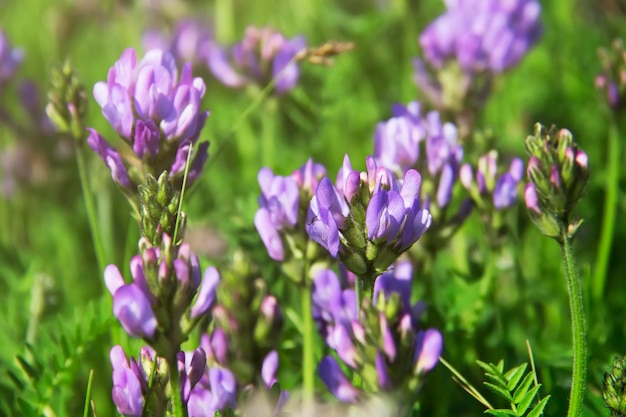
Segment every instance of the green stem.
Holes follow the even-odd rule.
[[[356,294],[357,310],[360,314],[362,297],[363,285],[363,281],[361,277],[356,275],[355,280],[355,290]]]
[[[261,152],[262,156],[262,165],[268,167],[272,167],[274,163],[274,156],[276,148],[277,110],[278,102],[273,98],[268,98],[265,103],[265,113],[262,117],[262,148]]]
[[[312,298],[312,284],[306,278],[301,289],[301,294],[303,329],[303,348],[302,352],[303,380],[303,395],[305,403],[311,402],[314,398],[315,357],[314,352],[314,335],[315,327],[313,321]]]
[[[175,354],[172,360],[171,357],[168,361],[169,372],[171,388],[172,405],[172,409],[173,417],[187,417],[187,413],[186,409],[183,404],[182,400],[181,395],[180,377],[177,365],[177,360]]]
[[[106,266],[105,254],[99,227],[98,218],[89,183],[85,164],[84,147],[78,145],[75,149],[78,168],[84,202],[90,227],[94,249],[100,273],[103,273]]]
[[[611,251],[615,222],[619,189],[620,163],[620,157],[619,131],[618,124],[615,120],[611,126],[608,139],[607,160],[608,165],[606,179],[604,208],[600,241],[596,258],[596,262],[593,280],[592,294],[594,301],[601,302],[603,295],[607,276],[607,272]]]
[[[561,248],[563,261],[567,283],[571,315],[572,323],[573,355],[573,360],[572,383],[567,417],[578,417],[581,412],[586,376],[586,346],[585,323],[583,304],[583,299],[580,278],[573,254],[571,242],[566,230],[563,230]]]

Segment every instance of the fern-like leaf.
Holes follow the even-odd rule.
[[[483,362],[477,361],[478,365],[484,369],[487,381],[483,382],[485,386],[509,403],[511,409],[490,409],[485,412],[489,414],[500,417],[536,417],[541,416],[550,396],[543,397],[537,404],[528,414],[526,414],[536,397],[541,386],[540,383],[532,387],[533,381],[537,380],[534,371],[527,373],[528,364],[523,364],[505,372],[504,369],[504,362],[500,361],[497,365]]]

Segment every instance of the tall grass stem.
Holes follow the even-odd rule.
[[[592,284],[592,295],[594,302],[601,302],[606,284],[608,265],[611,253],[615,224],[616,214],[618,202],[620,167],[620,138],[618,122],[614,120],[612,124],[609,132],[607,152],[607,173],[606,178],[604,208],[602,218],[602,225]]]
[[[104,248],[103,244],[95,205],[87,174],[85,162],[85,148],[81,146],[77,146],[75,149],[80,181],[85,207],[87,214],[95,253],[100,274],[102,274],[106,266],[106,261]]]

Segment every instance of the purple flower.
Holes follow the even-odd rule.
[[[237,392],[237,383],[232,372],[225,368],[215,366],[205,369],[203,376],[191,391],[187,405],[188,409],[188,415],[196,417],[213,417],[216,411],[223,411],[229,408],[236,408],[237,402],[236,394]]]
[[[291,173],[291,178],[295,181],[299,189],[305,192],[309,200],[313,195],[318,186],[321,179],[326,176],[326,168],[322,165],[314,162],[312,158],[310,158],[305,165]]]
[[[133,49],[126,49],[108,73],[107,81],[96,83],[93,90],[94,97],[102,109],[102,113],[118,134],[130,144],[136,156],[145,166],[143,172],[159,176],[165,166],[170,172],[170,177],[178,175],[184,171],[189,150],[197,141],[209,112],[200,111],[200,103],[205,91],[205,85],[201,78],[192,78],[190,63],[183,65],[180,76],[173,56],[168,52],[156,49],[148,51],[139,63]],[[119,177],[123,167],[125,173],[132,166],[131,162],[122,160],[98,133],[91,129],[90,145],[101,157],[113,172],[115,180],[126,188],[131,188],[129,180]],[[198,146],[198,153],[193,156],[188,182],[197,178],[207,158],[207,143]]]
[[[13,49],[8,38],[0,27],[0,85],[11,79],[22,61],[25,53],[20,49]]]
[[[128,175],[127,169],[123,162],[119,153],[113,148],[106,141],[100,134],[93,129],[88,129],[90,133],[87,142],[91,149],[95,151],[110,169],[113,180],[119,185],[125,188],[131,188],[131,182]]]
[[[113,298],[113,312],[127,332],[132,336],[147,339],[157,338],[157,331],[169,334],[172,329],[165,326],[178,326],[183,314],[190,320],[199,319],[210,310],[215,300],[216,287],[219,281],[219,274],[213,267],[207,268],[203,279],[198,258],[191,250],[187,243],[182,243],[178,248],[173,259],[170,251],[172,243],[171,239],[165,233],[162,238],[162,247],[153,247],[146,238],[142,238],[139,243],[141,254],[131,258],[130,267],[133,282],[126,284],[118,268],[114,265],[108,265],[104,272],[104,279],[107,287]],[[162,317],[164,313],[168,315],[166,323],[159,323],[156,317]],[[165,286],[168,291],[159,291]],[[198,292],[195,303],[191,303]]]
[[[129,362],[121,346],[114,346],[110,352],[110,358],[113,369],[113,382],[112,397],[119,413],[127,417],[139,417],[142,415],[144,398],[143,397],[144,391],[148,390],[146,377],[133,358]]]
[[[370,267],[381,272],[390,265],[398,255],[407,250],[429,227],[433,218],[427,210],[422,208],[420,199],[421,177],[417,171],[411,169],[406,172],[403,180],[398,180],[389,169],[377,166],[373,156],[366,159],[367,172],[353,171],[347,155],[337,177],[337,189],[327,177],[320,182],[315,195],[310,203],[306,228],[310,238],[325,247],[333,257],[339,255],[348,268],[356,274],[365,274]],[[376,253],[364,253],[368,241],[379,247],[386,247],[393,253],[379,258]],[[358,212],[357,218],[351,213],[353,205]],[[366,213],[361,213],[364,207]]]
[[[541,35],[541,25],[539,17],[541,9],[540,3],[536,0],[451,0],[446,1],[447,11],[427,27],[420,37],[420,42],[427,60],[434,68],[442,68],[447,61],[455,60],[465,72],[478,73],[485,71],[499,73],[517,64],[535,44]]]
[[[192,352],[179,352],[177,356],[178,364],[178,369],[181,375],[180,387],[181,391],[180,394],[184,402],[187,403],[189,399],[192,390],[200,380],[204,374],[206,366],[206,356],[205,352],[202,348],[198,348]]]
[[[259,171],[258,179],[262,193],[259,199],[259,209],[255,216],[255,226],[271,258],[281,262],[286,258],[283,239],[285,234],[298,233],[296,229],[303,230],[305,219],[299,217],[304,201],[309,201],[320,177],[326,174],[325,168],[309,159],[306,164],[287,177],[277,176],[268,168],[263,168]]]
[[[207,24],[199,20],[191,19],[182,19],[177,22],[170,39],[156,31],[150,30],[144,33],[142,41],[145,50],[158,49],[170,52],[178,62],[190,62],[206,65],[212,45],[212,40],[213,36]]]
[[[277,382],[276,373],[278,369],[279,363],[279,359],[277,351],[273,350],[268,353],[263,361],[261,373],[262,379],[266,386],[270,388]]]
[[[336,360],[336,359],[331,356],[325,356],[320,363],[318,367],[318,374],[331,393],[338,399],[343,402],[352,403],[356,402],[359,396],[358,390],[348,381]]]
[[[113,312],[129,335],[136,337],[145,338],[149,339],[153,337],[157,326],[157,321],[150,301],[150,297],[137,283],[125,284],[122,276],[118,268],[114,265],[108,265],[104,272],[105,281],[108,289],[113,297]]]
[[[453,188],[457,178],[463,153],[463,148],[458,142],[458,135],[456,127],[450,123],[441,123],[439,113],[431,112],[422,117],[420,113],[420,104],[415,101],[410,103],[405,107],[396,103],[393,108],[394,117],[386,122],[379,123],[374,140],[375,156],[377,163],[384,167],[404,173],[413,167],[422,173],[427,169],[430,176],[435,183],[437,207],[444,207],[450,202]],[[419,161],[421,143],[425,143],[425,160]],[[427,207],[431,199],[431,195],[424,195]]]
[[[299,199],[300,195],[298,187],[295,181],[290,177],[285,177],[275,176],[269,168],[263,168],[259,171],[258,178],[262,193],[259,199],[259,209],[255,216],[255,225],[271,257],[278,261],[282,261],[284,257],[284,252],[282,240],[278,232],[283,229],[294,228],[298,219]]]
[[[208,267],[205,272],[196,301],[192,307],[191,306],[190,317],[193,319],[197,318],[209,311],[215,302],[216,296],[216,291],[220,278],[219,273],[215,267]]]
[[[299,77],[299,69],[298,64],[294,59],[297,54],[307,46],[304,37],[300,36],[287,40],[284,35],[268,27],[259,28],[250,25],[247,29],[243,40],[233,46],[230,51],[216,45],[209,49],[208,65],[214,76],[225,85],[237,88],[252,83],[256,83],[262,87],[266,86],[272,79],[276,78],[275,90],[280,94],[288,92],[296,85]]]
[[[441,333],[435,329],[429,329],[419,333],[419,335],[416,344],[414,363],[415,372],[418,374],[428,372],[433,369],[438,362],[441,354],[443,343],[443,339]]]
[[[497,210],[503,210],[513,205],[517,200],[518,191],[517,193],[518,184],[522,181],[524,172],[523,162],[519,157],[512,160],[508,171],[498,176],[498,155],[497,151],[493,150],[479,158],[475,176],[471,164],[466,164],[461,167],[460,174],[460,180],[464,187],[468,190],[475,201],[480,202],[486,197],[490,198],[494,208]]]

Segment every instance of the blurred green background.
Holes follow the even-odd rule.
[[[141,50],[141,36],[148,27],[169,31],[178,19],[189,15],[206,20],[218,40],[229,44],[241,38],[247,25],[270,25],[290,36],[303,33],[311,46],[331,40],[352,41],[357,47],[327,67],[303,64],[299,86],[279,101],[277,110],[261,105],[246,119],[240,117],[254,100],[247,91],[224,88],[202,68],[194,69],[208,84],[203,106],[212,112],[201,138],[211,140],[210,161],[202,178],[186,197],[185,207],[189,220],[188,238],[206,263],[221,263],[241,244],[265,265],[267,277],[281,290],[278,268],[270,262],[252,225],[259,192],[255,173],[266,163],[279,175],[287,175],[312,157],[326,166],[332,179],[347,152],[356,168],[362,169],[365,156],[373,152],[372,139],[376,123],[391,116],[391,105],[421,98],[413,83],[411,59],[421,54],[417,38],[426,25],[445,10],[441,0],[300,0],[136,1],[0,0],[0,26],[15,47],[25,50],[25,58],[15,78],[34,80],[44,100],[50,68],[68,57],[89,91],[90,109],[86,124],[111,139],[115,137],[90,93],[95,82],[105,79],[108,69],[127,46]],[[74,158],[59,138],[40,135],[18,104],[15,82],[0,91],[0,107],[29,129],[18,134],[0,121],[0,151],[12,157],[28,172],[12,194],[0,198],[0,389],[8,416],[16,399],[34,399],[29,389],[16,390],[11,373],[18,374],[14,356],[38,357],[49,374],[42,387],[56,381],[56,388],[37,399],[48,402],[49,415],[74,416],[82,412],[89,370],[94,369],[93,399],[99,416],[111,415],[109,348],[115,341],[138,350],[139,342],[128,340],[110,313],[110,304],[95,257]],[[504,155],[524,155],[524,139],[538,122],[569,128],[580,147],[590,155],[591,180],[578,212],[585,221],[574,245],[584,281],[589,347],[589,375],[585,415],[608,415],[599,396],[603,374],[615,356],[626,354],[626,279],[626,227],[623,222],[626,200],[621,183],[608,276],[601,297],[591,298],[592,276],[603,215],[608,133],[611,119],[602,94],[596,91],[593,81],[600,68],[596,50],[626,33],[626,5],[616,0],[542,1],[543,38],[519,66],[501,76],[478,125],[493,132]],[[501,405],[482,385],[483,375],[475,360],[495,362],[502,358],[509,367],[529,361],[525,340],[531,344],[543,393],[553,395],[545,415],[554,416],[565,414],[571,371],[571,338],[567,297],[558,246],[530,226],[523,204],[507,218],[513,235],[498,252],[498,274],[485,292],[479,256],[472,260],[471,251],[482,253],[487,248],[477,218],[460,231],[468,252],[444,248],[421,285],[428,290],[426,322],[444,332],[444,357],[497,405]],[[93,154],[88,164],[107,261],[126,267],[137,246],[138,231],[125,199],[112,183],[108,170]],[[476,416],[485,410],[452,380],[450,372],[440,365],[428,377],[421,395],[421,416]],[[289,325],[285,332],[285,350],[298,349],[299,337]],[[470,274],[460,274],[454,267],[469,253]],[[9,153],[17,146],[24,150],[17,154]],[[293,375],[286,385],[298,383]]]

